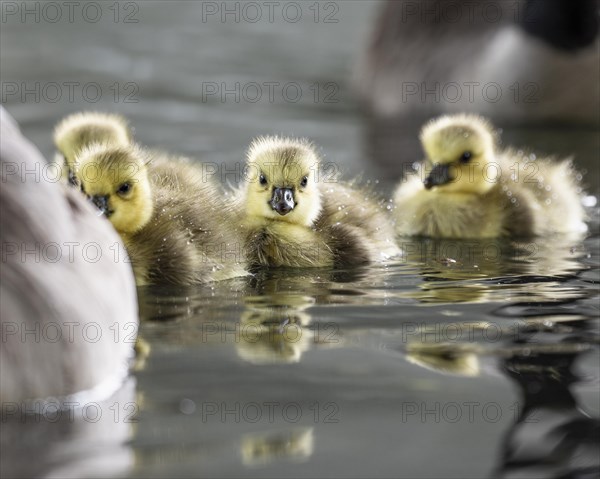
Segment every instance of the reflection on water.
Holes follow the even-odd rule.
[[[406,262],[419,265],[422,269],[422,281],[419,292],[410,291],[406,295],[425,303],[489,302],[505,299],[512,301],[541,300],[552,298],[559,292],[562,299],[575,298],[582,293],[578,289],[564,284],[586,268],[580,263],[580,259],[588,254],[581,249],[582,238],[571,238],[558,236],[541,241],[519,242],[493,239],[473,241],[439,240],[425,239],[421,241],[406,238],[400,240]],[[525,287],[518,288],[519,283]]]
[[[304,311],[315,302],[308,296],[290,294],[281,294],[266,297],[256,296],[247,297],[247,306],[240,319],[241,333],[241,340],[236,342],[236,348],[240,357],[254,364],[281,362],[297,362],[301,360],[302,354],[310,348],[311,340],[306,328],[311,324],[311,316]]]
[[[594,219],[589,238],[549,238],[526,244],[502,241],[464,242],[400,239],[404,255],[393,264],[346,271],[263,269],[251,277],[195,287],[140,288],[141,328],[140,356],[134,373],[138,391],[131,384],[107,402],[97,402],[101,418],[29,415],[28,421],[3,408],[2,447],[12,458],[37,457],[38,461],[2,461],[3,478],[45,475],[52,477],[240,477],[316,476],[325,471],[344,477],[366,477],[379,470],[381,476],[400,477],[442,477],[449,464],[464,477],[596,477],[598,468],[600,397],[598,292],[600,264],[598,221]],[[435,453],[437,461],[424,460]]]
[[[598,354],[597,274],[600,258],[596,235],[589,238],[556,238],[528,243],[501,241],[467,242],[400,239],[404,255],[393,265],[348,271],[260,270],[253,278],[186,291],[140,290],[144,312],[142,333],[154,346],[146,369],[139,373],[140,388],[157,399],[146,411],[133,447],[144,459],[150,454],[146,429],[166,423],[178,440],[209,441],[211,452],[160,461],[161,468],[185,475],[196,468],[221,476],[286,474],[311,475],[324,459],[314,451],[325,442],[327,453],[347,454],[366,446],[374,461],[383,461],[384,475],[393,474],[396,443],[420,453],[405,442],[422,428],[424,436],[458,434],[454,418],[443,416],[449,405],[495,405],[504,422],[501,428],[492,418],[474,416],[470,449],[478,452],[482,436],[494,449],[484,455],[488,462],[477,467],[480,477],[565,477],[569,474],[591,474],[600,467],[592,451],[598,448],[598,409],[589,406],[598,400],[598,372],[586,358]],[[166,404],[183,399],[194,406],[181,414],[199,429],[164,417]],[[370,447],[361,436],[359,423],[382,419],[377,435],[386,438],[378,447]],[[158,381],[167,372],[196,380],[185,386],[172,380],[164,388]],[[421,420],[406,427],[412,413],[422,406],[426,408]],[[460,377],[475,384],[461,392],[454,384]],[[349,459],[358,475],[368,472],[358,462]],[[228,447],[239,447],[238,459],[227,457]],[[141,477],[151,469],[141,464],[133,473]],[[402,372],[402,380],[394,379],[393,364]],[[576,396],[571,388],[576,384],[586,385]],[[294,417],[281,412],[293,403]],[[583,372],[573,373],[575,363],[583,365]],[[160,452],[167,446],[161,441],[153,447]],[[315,421],[314,412],[320,410],[320,420]],[[337,421],[322,422],[325,415]],[[148,462],[156,466],[156,456]]]
[[[44,477],[67,478],[96,477],[121,477],[128,474],[135,462],[134,453],[128,442],[132,439],[140,400],[136,399],[135,380],[131,377],[116,394],[105,400],[90,398],[73,397],[61,406],[54,400],[27,406],[20,411],[13,409],[13,404],[2,404],[2,427],[0,431],[0,444],[3,459],[0,463],[0,474],[3,478],[14,477]]]
[[[257,466],[272,462],[279,458],[290,458],[294,460],[304,460],[312,455],[314,446],[313,441],[313,428],[303,428],[301,429],[292,429],[283,433],[279,432],[273,432],[265,434],[257,434],[249,435],[243,438],[241,447],[242,459],[244,464],[250,466]]]
[[[518,385],[521,397],[515,423],[506,433],[501,451],[497,475],[502,478],[523,477],[596,477],[600,468],[600,420],[583,411],[570,389],[573,384],[582,379],[573,372],[573,365],[578,355],[576,351],[562,353],[534,355],[515,355],[502,363],[502,371]]]

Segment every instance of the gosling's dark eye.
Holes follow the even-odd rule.
[[[123,194],[127,194],[131,189],[131,184],[126,182],[119,186],[118,190],[117,188],[117,193],[123,195]]]
[[[308,183],[308,177],[306,176],[304,176],[301,181],[300,184],[301,187],[306,187]]]
[[[472,153],[469,151],[465,151],[458,160],[462,163],[467,163],[471,160],[472,156]]]
[[[265,176],[262,173],[259,178],[259,180],[260,184],[264,186],[265,185],[267,184],[267,180]]]

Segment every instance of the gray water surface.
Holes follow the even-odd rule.
[[[55,422],[32,419],[3,426],[11,446],[2,453],[3,475],[25,477],[463,477],[596,477],[600,407],[598,290],[600,265],[599,211],[590,207],[590,232],[585,239],[544,238],[528,243],[485,241],[479,243],[399,239],[405,253],[392,264],[346,271],[263,271],[251,278],[191,288],[140,288],[141,334],[150,351],[139,359],[129,382],[113,397],[95,402],[101,412],[99,420],[84,408]],[[389,194],[401,171],[400,164],[420,159],[417,133],[421,123],[381,124],[362,115],[349,85],[352,71],[378,7],[377,2],[337,2],[336,23],[313,20],[312,2],[301,2],[302,18],[296,24],[279,19],[254,23],[202,19],[202,2],[149,1],[121,7],[118,23],[106,1],[98,23],[64,17],[57,23],[6,18],[0,31],[2,82],[41,88],[39,98],[14,94],[3,98],[4,105],[48,158],[53,154],[52,125],[71,112],[90,109],[122,113],[131,120],[138,142],[217,164],[223,181],[234,182],[248,142],[259,134],[278,133],[309,137],[321,147],[326,161],[335,164],[347,179],[358,173],[379,183],[382,194]],[[502,124],[505,144],[527,145],[542,153],[574,156],[590,195],[598,195],[598,132],[544,127],[521,129]],[[249,101],[249,97],[206,95],[206,88],[267,83],[298,84],[303,95],[294,102],[277,87],[274,100]],[[100,84],[103,93],[95,103],[77,86],[71,102],[64,82]],[[61,85],[63,97],[55,102],[41,92],[51,81]],[[123,15],[133,13],[137,23],[123,23]]]

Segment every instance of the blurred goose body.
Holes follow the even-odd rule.
[[[401,0],[387,0],[378,19],[367,51],[357,69],[355,77],[356,88],[369,109],[378,116],[384,117],[423,114],[427,116],[468,111],[479,113],[497,120],[509,120],[519,123],[538,123],[557,122],[573,124],[597,125],[600,121],[598,110],[600,95],[598,88],[599,5],[597,0],[582,0],[574,2],[563,0],[526,0],[522,2],[499,2],[492,5],[482,2],[433,0],[420,2]]]

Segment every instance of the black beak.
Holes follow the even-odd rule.
[[[111,215],[112,211],[109,210],[108,202],[109,198],[108,196],[101,196],[95,195],[90,198],[90,199],[94,205],[96,205],[103,215],[104,214],[107,218]]]
[[[71,186],[78,187],[79,185],[79,183],[77,177],[76,177],[74,172],[70,169],[68,171],[68,184]]]
[[[452,176],[450,174],[450,164],[435,164],[428,177],[424,179],[424,184],[425,188],[429,190],[435,186],[443,185],[448,183],[453,180]]]
[[[273,192],[270,204],[271,204],[271,207],[281,215],[285,215],[294,209],[295,206],[293,190],[288,188],[275,188]]]

